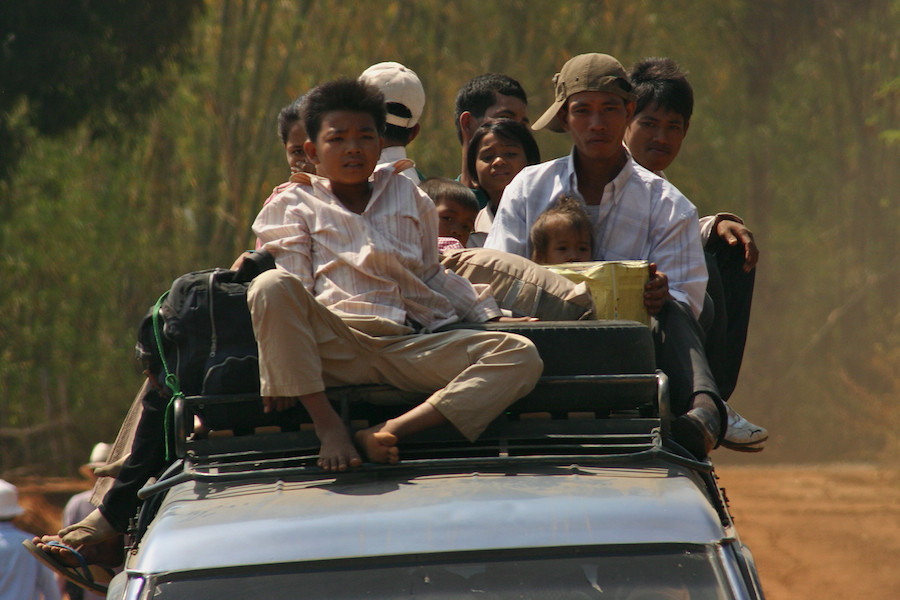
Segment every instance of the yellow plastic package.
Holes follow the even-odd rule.
[[[634,261],[605,261],[570,263],[555,265],[547,265],[548,269],[576,283],[585,282],[591,292],[596,308],[596,319],[621,319],[637,321],[649,326],[650,318],[644,306],[643,293],[644,287],[649,279],[649,261],[636,260]]]

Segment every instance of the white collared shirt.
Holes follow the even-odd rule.
[[[672,298],[690,305],[696,317],[702,309],[708,275],[701,245],[697,210],[672,184],[639,166],[628,153],[627,162],[617,176],[605,186],[600,205],[584,205],[594,225],[594,260],[646,260],[656,263],[659,270],[667,275]],[[527,167],[517,175],[505,190],[484,246],[530,257],[532,250],[529,233],[537,217],[565,195],[585,201],[578,189],[573,150],[569,156]]]
[[[387,165],[391,165],[401,160],[410,160],[411,166],[401,171],[400,173],[418,186],[422,181],[414,164],[407,156],[406,151],[404,146],[385,146],[382,150],[380,157],[377,164],[376,169],[384,168]]]
[[[301,175],[293,178],[297,185],[290,187],[267,203],[255,220],[252,228],[266,249],[272,253],[278,266],[300,277],[306,287],[319,302],[339,314],[383,317],[401,324],[419,324],[426,332],[457,321],[482,322],[501,315],[487,285],[474,286],[467,280],[445,269],[439,264],[437,238],[438,218],[434,203],[406,178],[387,168],[379,168],[371,176],[372,193],[368,205],[360,215],[348,210],[332,192],[329,179],[313,175]]]

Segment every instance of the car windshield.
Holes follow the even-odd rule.
[[[408,557],[389,565],[333,563],[316,570],[288,565],[271,566],[203,573],[189,579],[190,573],[159,578],[145,590],[144,598],[173,599],[263,598],[270,600],[302,597],[310,599],[387,599],[391,598],[500,600],[589,599],[612,600],[723,600],[732,598],[713,550],[699,547],[660,551],[581,554],[562,558],[493,556],[511,553],[501,550],[491,554],[482,552],[463,560],[413,561]]]

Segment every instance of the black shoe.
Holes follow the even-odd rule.
[[[672,424],[672,431],[675,441],[691,453],[697,460],[704,460],[716,445],[721,427],[721,420],[718,410],[705,407],[698,407],[692,409],[685,414],[675,419]]]

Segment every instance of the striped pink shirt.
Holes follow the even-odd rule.
[[[376,316],[430,331],[455,321],[482,322],[501,315],[487,285],[474,286],[467,280],[447,270],[439,263],[437,239],[438,218],[433,202],[405,177],[390,169],[377,169],[369,180],[373,187],[370,201],[361,215],[346,209],[332,192],[329,179],[301,173],[291,178],[299,184],[288,188],[266,203],[252,226],[263,247],[274,255],[277,265],[298,276],[317,300],[338,314]]]

